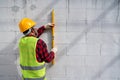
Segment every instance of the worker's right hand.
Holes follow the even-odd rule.
[[[55,54],[57,52],[57,48],[55,47],[50,50],[53,51]]]
[[[51,23],[49,23],[45,25],[45,29],[49,29],[53,27],[55,25]]]

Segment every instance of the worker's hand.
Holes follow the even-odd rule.
[[[55,54],[57,52],[57,48],[55,47],[50,50],[53,51]]]
[[[49,29],[53,27],[55,25],[51,23],[49,23],[45,25],[45,29]]]

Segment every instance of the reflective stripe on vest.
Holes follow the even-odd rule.
[[[40,78],[24,78],[24,80],[44,80],[45,78],[45,76],[44,76]]]
[[[20,65],[23,70],[39,70],[44,68],[45,67],[45,63],[44,65],[38,66],[37,67],[25,66]]]

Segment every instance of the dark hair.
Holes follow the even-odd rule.
[[[28,33],[29,29],[25,31],[22,33],[25,35]]]

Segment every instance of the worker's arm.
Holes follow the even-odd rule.
[[[49,23],[45,25],[44,25],[37,30],[38,34],[37,38],[41,36],[41,34],[45,31],[43,30],[50,29],[52,27],[53,27],[54,24],[50,23]]]
[[[37,61],[39,62],[43,62],[44,61],[48,63],[52,61],[54,58],[54,52],[56,51],[52,50],[51,49],[50,53],[48,52],[46,43],[42,40],[40,39],[39,39],[36,46],[36,53]]]
[[[38,36],[37,37],[41,36],[41,35],[44,31],[45,30],[45,26],[41,26],[43,27],[38,28],[37,33],[38,31]]]

